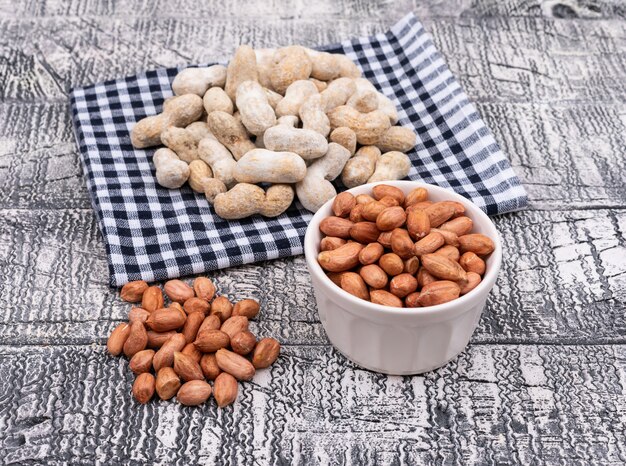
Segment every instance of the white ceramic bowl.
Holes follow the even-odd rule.
[[[495,242],[495,250],[486,261],[486,272],[480,284],[469,293],[453,301],[439,305],[421,308],[397,308],[379,305],[358,298],[346,292],[336,285],[327,277],[317,261],[322,234],[319,229],[320,221],[332,214],[332,199],[323,205],[312,219],[307,229],[304,246],[305,255],[314,288],[320,318],[329,339],[338,351],[363,368],[387,374],[402,375],[423,373],[444,365],[462,352],[467,345],[478,323],[489,293],[494,285],[501,265],[502,247],[496,228],[488,216],[469,200],[449,190],[433,185],[411,181],[390,181],[363,185],[349,190],[353,194],[371,194],[372,187],[378,184],[387,184],[397,187],[406,193],[417,187],[428,188],[430,201],[454,200],[464,204],[467,216],[475,222],[473,232],[485,234]]]

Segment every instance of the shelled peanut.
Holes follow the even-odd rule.
[[[176,397],[181,404],[192,406],[203,404],[212,394],[220,408],[235,402],[238,390],[238,381],[251,380],[257,369],[267,368],[277,360],[280,350],[280,343],[273,338],[258,339],[249,329],[249,321],[258,315],[261,305],[254,299],[244,299],[234,303],[222,296],[217,296],[214,284],[207,277],[197,277],[191,286],[180,280],[171,280],[165,283],[163,291],[157,286],[150,286],[144,281],[136,281],[126,284],[121,291],[122,300],[142,306],[130,308],[128,323],[120,323],[112,332],[107,343],[107,351],[115,357],[124,353],[130,360],[129,367],[137,376],[132,387],[132,394],[139,403],[147,403],[155,394],[164,401]],[[170,302],[169,306],[165,307],[164,291]],[[212,387],[206,380],[214,381]]]
[[[217,64],[207,68],[185,68],[175,78],[171,86],[175,96],[166,100],[161,113],[141,119],[131,130],[131,143],[138,149],[164,144],[152,156],[158,185],[177,190],[187,182],[194,191],[204,194],[218,216],[227,219],[239,219],[257,214],[268,217],[278,216],[287,210],[296,196],[304,208],[314,212],[337,193],[333,181],[341,177],[342,183],[349,188],[368,182],[401,179],[408,175],[411,163],[406,153],[415,146],[416,136],[412,127],[397,125],[399,118],[395,104],[369,81],[361,76],[361,70],[346,55],[321,52],[295,45],[274,49],[253,50],[249,45],[239,45],[227,67]],[[272,184],[265,189],[261,184]]]
[[[319,227],[324,236],[320,243],[319,264],[334,283],[352,295],[382,305],[397,307],[425,307],[449,302],[473,290],[481,281],[486,269],[485,259],[493,252],[495,245],[492,239],[483,234],[473,233],[473,220],[465,215],[465,207],[457,201],[430,202],[427,189],[419,187],[405,195],[403,191],[390,185],[378,184],[372,190],[371,195],[363,194],[354,196],[347,191],[337,195],[332,205],[333,215],[321,220]]]

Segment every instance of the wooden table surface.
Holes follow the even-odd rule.
[[[375,464],[624,464],[626,458],[626,5],[618,0],[401,0],[232,1],[0,0],[0,407],[0,464]],[[446,367],[419,377],[389,377],[358,369],[330,347],[320,323],[303,257],[235,268],[211,274],[223,294],[258,296],[265,310],[256,327],[259,333],[277,336],[284,344],[283,356],[275,366],[244,386],[233,408],[218,410],[213,402],[196,410],[165,401],[138,407],[128,394],[133,378],[125,360],[108,357],[102,344],[115,324],[125,318],[128,307],[109,286],[105,252],[83,180],[68,111],[69,88],[170,65],[225,60],[239,42],[261,47],[297,43],[315,45],[383,31],[410,10],[418,15],[499,142],[530,195],[529,210],[495,218],[506,248],[502,272],[469,348]]]

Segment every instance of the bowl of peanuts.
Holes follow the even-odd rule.
[[[501,266],[502,246],[495,226],[488,216],[469,200],[447,189],[414,181],[389,181],[362,185],[341,193],[321,207],[308,225],[304,245],[306,261],[310,272],[320,318],[329,339],[336,349],[353,362],[366,369],[392,375],[405,375],[423,373],[445,365],[465,349],[477,325]]]

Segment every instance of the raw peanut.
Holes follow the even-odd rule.
[[[252,319],[258,315],[260,308],[259,302],[253,299],[243,299],[235,304],[233,309],[232,316],[245,316],[248,320]]]
[[[405,302],[405,307],[410,308],[420,307],[419,301],[419,297],[420,293],[416,291],[416,292],[411,293],[405,297],[404,304]]]
[[[192,380],[204,380],[204,376],[198,363],[192,358],[180,352],[174,352],[174,370],[181,379],[186,382]]]
[[[456,210],[455,205],[446,201],[441,201],[433,204],[425,209],[430,221],[431,228],[437,227],[445,222],[449,219],[454,215]]]
[[[460,249],[462,253],[469,252],[473,252],[479,256],[484,256],[490,254],[495,248],[494,242],[488,237],[482,234],[468,234],[459,237]]]
[[[360,269],[359,273],[365,282],[371,287],[377,289],[383,288],[387,285],[388,281],[388,277],[384,270],[379,266],[374,264],[364,266]]]
[[[226,320],[222,325],[220,330],[228,335],[231,339],[238,333],[242,331],[248,330],[249,321],[247,317],[242,315],[238,316],[234,316]]]
[[[258,369],[267,368],[276,361],[280,352],[280,344],[275,338],[263,338],[258,343],[253,353],[252,362],[254,368]]]
[[[352,209],[356,204],[356,199],[351,193],[347,192],[342,192],[336,196],[333,202],[332,209],[335,216],[340,217],[347,217],[350,213]]]
[[[405,198],[404,205],[405,209],[418,203],[423,202],[428,200],[428,192],[425,188],[416,188],[411,191],[407,194]]]
[[[221,370],[230,374],[239,380],[251,380],[255,373],[255,368],[252,363],[243,357],[235,353],[225,349],[219,349],[216,353],[217,364]],[[262,339],[257,346],[257,350],[263,341]],[[261,348],[266,347],[263,344]]]
[[[404,268],[403,272],[408,273],[412,275],[416,274],[419,268],[419,259],[414,256],[404,261]]]
[[[350,221],[354,223],[360,222],[364,220],[363,216],[362,215],[364,207],[364,205],[362,204],[358,204],[354,206],[350,212],[349,217]]]
[[[201,368],[205,377],[210,380],[215,380],[222,372],[217,363],[215,353],[209,353],[202,356],[200,363]]]
[[[158,309],[151,313],[146,322],[146,325],[152,330],[159,332],[164,332],[177,329],[183,326],[186,320],[186,314],[177,309],[163,308],[162,309]]]
[[[187,344],[192,343],[196,338],[198,331],[204,320],[205,316],[203,312],[193,312],[188,315],[183,327],[182,333],[185,337]]]
[[[128,358],[132,358],[136,353],[146,348],[147,342],[147,337],[146,330],[143,323],[136,321],[130,325],[130,332],[123,346],[124,353]]]
[[[382,232],[379,236],[377,240],[377,242],[386,248],[391,248],[391,237],[392,233],[393,232],[390,231],[386,232]]]
[[[186,314],[181,304],[177,302],[173,302],[165,309],[168,309],[172,311],[176,311],[178,312],[186,318]]]
[[[453,232],[447,230],[443,230],[438,228],[433,228],[432,227],[431,232],[435,232],[440,234],[444,237],[444,242],[446,245],[450,245],[456,247],[460,246],[459,245],[458,236]]]
[[[427,285],[436,281],[438,280],[428,272],[424,267],[420,267],[420,268],[417,275],[418,284],[421,288]]]
[[[209,302],[204,299],[196,297],[194,297],[185,301],[183,305],[183,309],[188,315],[195,312],[200,312],[204,315],[209,314],[210,306]]]
[[[193,288],[197,297],[205,300],[209,302],[213,299],[216,290],[214,285],[211,280],[205,277],[197,277],[193,283]]]
[[[381,212],[387,208],[386,205],[378,201],[375,201],[364,204],[363,210],[361,216],[366,220],[375,222],[378,216]]]
[[[142,308],[150,312],[152,312],[163,307],[164,303],[163,295],[161,289],[156,286],[151,286],[146,289],[143,294],[141,304],[141,308]]]
[[[436,232],[432,232],[427,235],[415,243],[414,248],[414,252],[416,256],[420,256],[431,253],[443,246],[445,242],[443,237],[440,233]]]
[[[414,249],[414,244],[409,235],[408,231],[401,228],[397,228],[392,231],[391,238],[391,247],[393,252],[403,259],[408,259],[415,256]]]
[[[219,407],[222,408],[233,403],[236,399],[238,391],[238,382],[233,376],[225,372],[223,372],[216,377],[214,382],[213,393],[215,399]]]
[[[228,346],[230,342],[230,336],[221,330],[207,330],[199,334],[194,344],[202,353],[211,353]]]
[[[399,206],[400,204],[397,199],[391,196],[385,196],[378,201],[386,206],[389,207]]]
[[[481,281],[481,276],[474,272],[467,272],[467,281],[459,283],[460,287],[460,294],[463,295],[469,292],[478,286]]]
[[[341,287],[341,275],[344,273],[327,273],[327,277],[336,285],[339,287]]]
[[[429,218],[425,211],[416,209],[411,209],[407,214],[407,229],[412,238],[418,240],[426,236],[430,233],[430,223]]]
[[[473,222],[470,218],[465,216],[461,216],[452,219],[444,223],[440,227],[440,229],[452,232],[458,236],[462,236],[468,234],[472,231],[473,226]]]
[[[130,333],[131,327],[128,323],[122,323],[117,325],[111,333],[107,342],[107,350],[111,355],[116,356],[120,355],[122,353],[124,345]]]
[[[424,210],[434,204],[434,202],[428,200],[426,201],[421,201],[407,207],[406,208],[407,213],[414,210]]]
[[[382,212],[380,212],[376,219],[376,225],[380,231],[390,231],[396,228],[400,227],[405,224],[406,218],[406,214],[401,206],[386,207]]]
[[[420,295],[418,301],[421,306],[433,306],[451,301],[459,297],[460,293],[460,288],[458,284],[447,280],[440,281],[437,281],[424,286],[420,292]]]
[[[336,249],[342,245],[346,244],[347,240],[340,238],[327,236],[322,239],[320,243],[320,251],[328,251]]]
[[[220,296],[215,298],[211,305],[211,309],[210,311],[211,315],[215,315],[219,317],[221,322],[223,322],[230,318],[231,314],[232,316],[233,305],[226,297]]]
[[[132,388],[132,393],[135,399],[140,403],[145,404],[153,397],[155,390],[155,378],[152,374],[148,373],[142,373],[137,376],[134,382]]]
[[[341,288],[345,291],[357,297],[365,300],[369,300],[369,294],[367,286],[364,281],[362,277],[358,274],[353,272],[344,272],[341,277]]]
[[[148,287],[148,284],[142,280],[132,281],[128,283],[122,287],[120,295],[123,300],[132,303],[136,303],[141,301],[143,294]]]
[[[165,293],[173,302],[184,303],[186,300],[194,297],[195,293],[193,289],[185,283],[180,280],[170,280],[165,283],[164,288]]]
[[[384,248],[381,244],[377,242],[373,242],[364,247],[360,252],[358,257],[361,264],[366,265],[373,264],[377,262],[380,258],[384,252]]]
[[[231,346],[232,350],[236,353],[244,356],[250,353],[254,348],[257,342],[256,337],[251,332],[246,330],[235,334],[231,341]]]
[[[183,349],[186,344],[186,341],[183,335],[176,333],[169,338],[156,353],[153,358],[153,366],[155,371],[157,372],[164,367],[172,367],[174,360],[174,353]]]
[[[397,254],[393,253],[389,253],[382,255],[379,261],[379,266],[389,275],[394,276],[399,274],[403,272],[404,268],[404,264],[401,258]]]
[[[321,232],[328,236],[337,237],[346,239],[350,238],[350,230],[354,224],[350,220],[339,217],[331,216],[323,219],[320,223],[319,228]]]
[[[384,290],[373,290],[370,292],[371,302],[385,306],[398,307],[403,307],[403,303],[402,300],[393,294]]]
[[[197,406],[207,401],[211,394],[212,390],[210,385],[203,380],[191,380],[191,381],[184,383],[177,392],[176,397],[179,403],[188,406]]]
[[[188,343],[183,349],[181,352],[186,355],[190,357],[195,361],[199,363],[203,355],[193,343]]]
[[[129,367],[133,373],[138,374],[146,372],[150,372],[152,367],[152,361],[156,351],[150,349],[146,349],[138,352],[130,359],[129,363]]]
[[[142,308],[137,307],[133,307],[129,313],[128,318],[129,322],[131,323],[135,321],[139,321],[143,323],[145,323],[150,315],[150,312],[149,312]]]
[[[349,231],[350,237],[356,241],[362,243],[366,244],[375,242],[380,234],[380,232],[375,223],[371,222],[360,222],[353,224]]]
[[[402,190],[396,187],[384,184],[380,184],[373,187],[372,190],[373,197],[377,200],[379,200],[387,196],[394,198],[398,203],[398,205],[402,205],[405,200],[405,196]]]
[[[455,262],[458,262],[460,258],[459,250],[455,247],[450,245],[445,245],[436,251],[435,250],[434,254],[443,256]]]
[[[221,326],[221,321],[218,316],[214,315],[210,315],[205,318],[200,327],[198,331],[197,336],[198,337],[204,332],[211,330],[218,330]]]
[[[356,196],[355,200],[356,200],[357,205],[366,204],[375,201],[375,200],[372,196],[365,194],[361,194]]]
[[[168,400],[176,395],[181,385],[180,379],[172,367],[164,367],[157,371],[156,382],[156,392],[160,399],[164,400]]]
[[[453,217],[457,217],[462,216],[465,212],[465,208],[462,203],[455,201],[440,201],[447,203],[451,205],[455,208],[455,211]]]
[[[473,252],[466,252],[460,257],[459,262],[460,264],[466,272],[473,272],[482,275],[484,274],[486,269],[486,265],[484,261]]]
[[[354,242],[352,243],[348,243],[332,251],[323,251],[318,256],[318,262],[323,269],[332,272],[341,272],[349,270],[359,264],[359,259],[358,257],[363,245],[359,243]]]
[[[431,275],[444,280],[459,281],[466,281],[466,273],[458,263],[443,256],[434,254],[426,254],[421,257],[422,264]]]
[[[148,329],[147,333],[148,341],[147,346],[153,349],[157,349],[161,348],[163,344],[177,332],[173,331],[163,332],[156,332]]]
[[[418,285],[417,280],[413,275],[406,273],[402,273],[392,278],[390,282],[390,292],[396,296],[400,298],[404,298],[409,294],[417,290]]]

